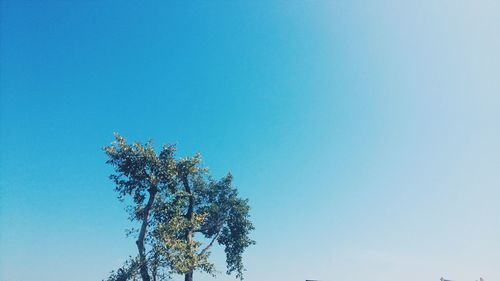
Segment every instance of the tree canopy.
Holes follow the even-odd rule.
[[[199,271],[216,275],[215,265],[209,259],[212,246],[217,245],[223,246],[226,256],[227,274],[235,273],[237,278],[243,279],[244,266],[242,256],[246,248],[255,243],[248,235],[254,228],[250,220],[248,199],[240,199],[237,189],[233,185],[233,177],[230,173],[219,179],[212,178],[207,168],[203,166],[200,154],[179,159],[175,157],[176,145],[164,145],[157,154],[152,142],[128,144],[124,138],[115,133],[115,141],[103,149],[108,157],[107,163],[114,167],[114,172],[110,177],[113,181],[120,200],[126,202],[130,220],[138,222],[139,227],[129,232],[136,237],[138,255],[129,259],[122,268],[112,272],[107,281],[139,280],[146,281],[158,281],[167,279],[171,274],[183,274],[186,281],[193,281],[193,271]]]

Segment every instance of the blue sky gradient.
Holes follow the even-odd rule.
[[[125,229],[130,227],[123,205],[117,200],[101,148],[111,142],[116,131],[132,142],[153,138],[156,144],[177,143],[180,157],[199,151],[215,176],[222,176],[230,169],[243,196],[250,198],[257,244],[246,252],[246,280],[406,280],[410,281],[437,280],[442,276],[457,280],[500,280],[500,146],[500,2],[496,1],[336,1],[180,1],[144,3],[103,1],[1,1],[0,22],[0,279],[7,281],[49,280],[54,281],[102,280],[128,256],[137,253],[132,239],[125,237]],[[223,254],[219,249],[213,253],[219,270],[224,273]],[[211,277],[195,273],[195,280],[210,281]],[[216,280],[235,280],[222,274]]]

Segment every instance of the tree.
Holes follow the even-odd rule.
[[[201,157],[198,153],[192,157],[175,159],[175,145],[164,145],[157,155],[152,142],[128,144],[124,138],[116,134],[115,141],[104,149],[108,157],[107,163],[112,165],[116,171],[109,177],[114,181],[120,200],[127,202],[131,220],[139,223],[139,228],[131,232],[136,235],[137,257],[133,257],[121,268],[111,274],[108,281],[137,280],[138,276],[144,281],[157,281],[166,279],[171,274],[183,274],[186,281],[193,281],[193,272],[197,270],[215,275],[214,265],[209,259],[211,248],[216,244],[223,246],[226,254],[227,274],[236,273],[236,277],[242,279],[244,269],[242,256],[246,248],[255,242],[248,237],[254,228],[250,220],[248,200],[239,198],[237,190],[232,184],[233,176],[229,173],[218,181],[210,176],[208,169],[202,165]]]

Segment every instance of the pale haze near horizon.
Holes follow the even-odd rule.
[[[162,3],[140,5],[108,2],[63,2],[2,1],[0,63],[1,116],[0,213],[0,279],[8,281],[50,280],[61,281],[102,280],[128,256],[137,253],[132,238],[126,238],[123,230],[132,226],[114,192],[101,147],[111,142],[115,130],[133,142],[153,138],[157,144],[178,143],[180,156],[199,151],[214,174],[220,176],[230,169],[242,195],[250,199],[257,243],[245,253],[246,280],[405,280],[409,281],[438,280],[441,276],[453,280],[500,280],[500,78],[500,4],[496,1],[420,1],[411,5],[400,1],[313,1]],[[235,280],[221,273],[216,279],[195,272],[194,280]],[[224,273],[223,254],[220,248],[213,253],[218,269]]]

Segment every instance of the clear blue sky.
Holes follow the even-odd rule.
[[[412,4],[393,1],[176,1],[147,3],[106,1],[1,1],[0,28],[1,151],[0,182],[0,279],[6,281],[75,281],[102,280],[128,256],[136,253],[132,238],[126,238],[124,229],[131,226],[120,202],[116,198],[101,147],[110,143],[116,131],[132,142],[153,138],[157,144],[177,142],[180,156],[200,151],[214,175],[221,176],[230,169],[242,194],[250,199],[257,243],[245,256],[248,281],[309,279],[362,281],[403,280],[413,281],[436,280],[443,276],[458,280],[500,280],[500,62],[500,1],[418,1]],[[218,270],[224,271],[221,255],[217,257]],[[196,281],[214,280],[196,273]],[[235,280],[222,274],[217,280]]]

